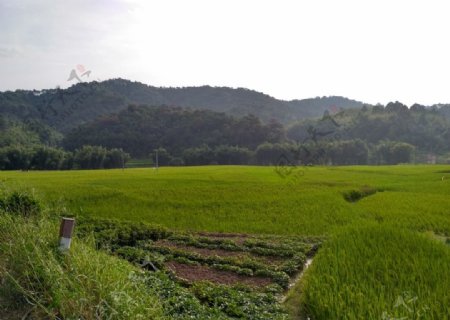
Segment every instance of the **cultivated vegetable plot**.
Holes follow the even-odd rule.
[[[179,318],[199,317],[216,319],[233,317],[257,319],[285,319],[287,315],[280,302],[296,275],[301,272],[307,259],[314,255],[323,239],[317,237],[285,236],[268,236],[241,234],[172,232],[164,228],[143,224],[136,224],[103,220],[89,220],[81,223],[81,233],[92,231],[99,247],[133,263],[145,270],[146,281],[164,301],[169,301],[165,308],[166,313],[172,317]]]

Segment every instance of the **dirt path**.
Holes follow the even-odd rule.
[[[288,296],[289,290],[295,286],[302,278],[304,274],[311,264],[313,260],[313,258],[308,258],[305,263],[303,268],[301,272],[297,274],[295,278],[289,283],[289,287],[285,295],[282,297],[281,302],[282,303],[284,303],[286,300]]]

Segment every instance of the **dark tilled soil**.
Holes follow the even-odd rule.
[[[185,251],[194,252],[207,257],[213,256],[236,257],[244,257],[245,253],[237,251],[232,251],[220,249],[197,248],[197,247],[190,246],[178,244],[163,240],[155,242],[156,245],[169,248],[170,249],[177,249]]]
[[[176,274],[180,278],[188,281],[189,282],[202,281],[207,280],[216,283],[228,285],[242,284],[254,287],[263,287],[272,283],[271,278],[257,277],[252,277],[240,275],[228,271],[216,270],[206,266],[200,265],[191,265],[183,264],[173,261],[166,263],[166,266]]]

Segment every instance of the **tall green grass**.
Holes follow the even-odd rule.
[[[24,188],[33,189],[45,199],[57,205],[63,204],[72,214],[158,223],[171,229],[279,234],[324,235],[354,222],[377,221],[389,222],[396,225],[422,231],[430,230],[450,235],[450,220],[447,215],[450,204],[450,179],[449,166],[323,167],[296,168],[289,176],[282,178],[272,167],[209,166],[205,167],[161,168],[157,172],[152,169],[103,170],[52,172],[0,172],[0,180],[4,186],[20,189]],[[382,190],[351,204],[344,199],[345,193],[354,190],[360,190],[365,187]]]
[[[370,224],[366,226],[346,228],[337,234],[321,248],[315,260],[297,289],[303,293],[300,299],[294,295],[296,301],[290,301],[289,305],[296,304],[302,306],[302,314],[314,319],[447,319],[450,314],[450,250],[445,244],[406,230],[390,227],[383,224]]]
[[[64,255],[57,250],[58,225],[47,217],[41,216],[28,219],[0,212],[0,300],[11,308],[19,308],[31,311],[35,318],[68,319],[162,319],[161,302],[153,295],[149,294],[146,285],[138,280],[140,271],[136,269],[126,262],[95,250],[90,243],[76,239],[70,251]]]

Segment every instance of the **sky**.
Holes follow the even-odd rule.
[[[27,1],[17,0],[0,0],[0,90],[65,88],[77,82],[70,74],[73,69],[81,81],[104,80],[114,78],[123,78],[155,86],[195,86],[206,85],[250,88],[284,100],[336,95],[343,96],[373,104],[398,100],[409,105],[420,104],[450,103],[450,3],[438,0],[378,0],[374,1],[360,0],[277,0],[163,0],[159,1],[115,0],[54,0]]]

